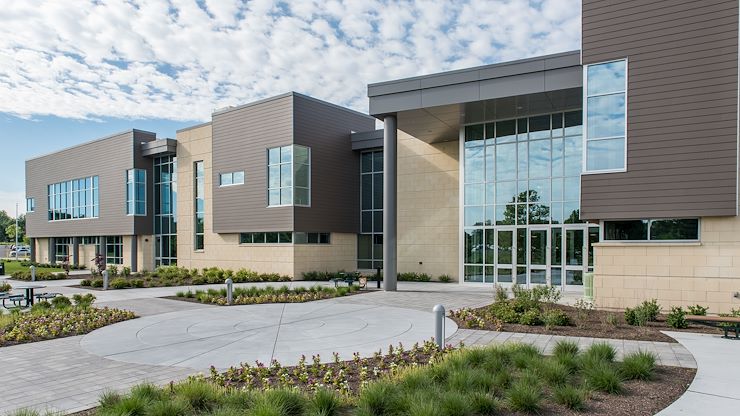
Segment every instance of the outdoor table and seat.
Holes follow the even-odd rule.
[[[0,292],[0,299],[4,308],[9,309],[15,307],[19,307],[21,303],[25,301],[25,297],[22,295],[12,295],[6,292]],[[8,306],[5,302],[9,302],[13,303],[13,306]]]
[[[36,300],[40,301],[43,300],[49,300],[61,295],[61,293],[53,292],[48,292],[43,293],[39,293],[35,295]]]
[[[47,286],[41,285],[23,285],[21,286],[15,286],[14,289],[24,290],[24,295],[15,295],[18,296],[22,296],[25,300],[26,306],[33,306],[34,302],[34,290],[44,288]]]
[[[685,315],[685,320],[708,326],[720,328],[723,330],[724,334],[723,338],[740,340],[740,317],[712,316],[690,315]],[[730,330],[734,331],[735,335],[734,337],[727,336]]]
[[[348,286],[352,286],[356,281],[360,288],[364,288],[367,283],[367,278],[361,276],[358,272],[350,273],[351,274],[339,273],[340,277],[330,279],[329,281],[334,283],[335,287],[338,287],[340,283],[344,283]]]

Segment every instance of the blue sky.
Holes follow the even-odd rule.
[[[134,127],[155,132],[161,137],[173,137],[176,129],[208,120],[214,109],[248,102],[293,90],[361,111],[367,111],[366,87],[368,83],[577,49],[580,45],[580,0],[248,0],[119,0],[80,2],[73,7],[58,1],[33,0],[8,2],[0,10],[0,173],[6,180],[0,182],[0,210],[14,210],[15,201],[24,201],[23,164],[24,159]]]

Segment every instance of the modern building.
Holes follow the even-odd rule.
[[[369,116],[295,93],[287,94],[214,113],[211,122],[179,131],[175,139],[156,140],[153,134],[135,130],[27,161],[28,230],[36,260],[46,261],[69,255],[81,263],[96,251],[105,252],[109,262],[141,269],[174,263],[187,267],[221,266],[300,276],[310,270],[370,270],[383,267],[386,289],[394,289],[397,271],[449,275],[470,286],[554,284],[566,291],[581,291],[586,273],[593,272],[597,306],[624,307],[652,297],[665,306],[701,303],[717,313],[740,307],[740,223],[738,202],[738,1],[715,0],[697,2],[582,1],[582,50],[368,85]],[[374,131],[375,119],[384,121],[384,130]]]

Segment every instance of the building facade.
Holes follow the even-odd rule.
[[[582,290],[587,273],[594,273],[595,300],[599,307],[622,308],[653,297],[666,306],[700,303],[719,313],[740,307],[740,224],[738,211],[738,1],[668,2],[583,0],[582,50],[368,85],[369,115],[365,115],[293,92],[214,113],[210,122],[178,131],[176,139],[155,140],[154,134],[135,130],[27,161],[28,233],[33,239],[33,254],[37,261],[55,261],[67,256],[80,264],[100,252],[112,263],[139,269],[174,264],[190,268],[220,267],[289,275],[299,279],[306,271],[384,270],[386,288],[393,291],[398,271],[445,275],[471,286],[552,285],[574,293]],[[374,130],[376,119],[384,122],[384,130]]]

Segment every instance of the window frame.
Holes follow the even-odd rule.
[[[206,196],[205,182],[206,170],[204,160],[197,160],[193,162],[193,225],[193,250],[196,252],[203,252],[205,249],[205,208]],[[203,222],[203,231],[198,233],[197,223],[199,219],[199,215],[201,215]],[[198,198],[199,190],[198,183],[200,179],[203,183],[202,198]],[[203,211],[198,211],[198,200],[203,199]],[[199,163],[202,167],[202,176],[199,176],[198,169]],[[198,236],[202,238],[199,245]]]
[[[47,222],[63,221],[86,220],[99,218],[99,179],[98,175],[94,175],[48,184],[47,185]],[[80,188],[80,183],[84,184],[84,188]]]
[[[583,102],[582,107],[583,114],[582,123],[583,128],[582,139],[582,175],[586,175],[608,173],[618,173],[627,171],[627,165],[628,143],[627,137],[628,123],[628,106],[629,60],[627,56],[623,58],[610,60],[583,65],[583,94],[582,98]],[[588,98],[595,97],[600,97],[619,94],[624,93],[624,129],[623,136],[600,137],[596,139],[589,139],[588,134]],[[624,143],[623,168],[608,169],[588,170],[588,142],[613,139],[622,138]],[[591,95],[588,94],[588,69],[592,66],[614,63],[615,62],[624,62],[625,66],[624,73],[624,91],[613,91]]]
[[[662,217],[660,218],[621,219],[602,220],[599,222],[600,228],[600,243],[618,244],[623,243],[656,244],[689,244],[701,242],[702,221],[700,217],[674,218],[666,218]],[[651,239],[651,230],[653,221],[674,220],[693,220],[697,220],[697,239],[661,240],[655,240]],[[647,238],[644,240],[622,240],[606,239],[606,223],[611,222],[619,222],[622,221],[647,221]]]
[[[147,191],[147,173],[146,169],[134,168],[126,170],[126,216],[148,216]],[[140,185],[143,186],[143,201],[140,201],[136,196]],[[137,212],[137,205],[141,202],[143,202],[144,209],[143,212]],[[143,172],[143,182],[137,180],[137,172]],[[128,187],[133,184],[132,195],[129,195],[130,188]]]
[[[36,206],[35,202],[35,198],[31,197],[26,197],[26,212],[35,212],[35,208]]]
[[[308,146],[296,144],[288,144],[288,145],[266,148],[266,198],[266,208],[294,206],[303,207],[311,207],[312,199],[312,148]],[[297,186],[296,183],[295,147],[300,147],[307,150],[308,187]],[[270,187],[270,167],[278,167],[278,171],[281,172],[281,176],[279,182],[282,182],[282,166],[289,165],[291,174],[291,186],[286,186]],[[286,204],[282,204],[282,197],[280,204],[270,204],[270,191],[278,190],[281,194],[283,189],[290,188],[290,203]],[[278,153],[282,156],[282,149],[291,147],[291,158],[290,162],[283,162],[282,159],[277,163],[270,163],[270,150],[279,149]],[[299,204],[295,203],[295,191],[297,187],[308,191],[308,200],[307,204]]]
[[[225,172],[219,174],[219,187],[228,187],[233,186],[244,185],[245,181],[245,176],[246,176],[244,171],[234,171],[232,172]],[[243,174],[240,176],[242,177],[241,182],[234,182],[235,174],[239,173]],[[227,176],[231,177],[231,183],[224,184],[223,178]]]

